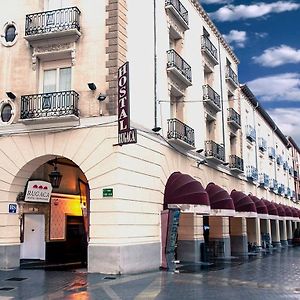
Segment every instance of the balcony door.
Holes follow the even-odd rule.
[[[54,69],[44,70],[43,85],[43,91],[42,106],[42,110],[48,110],[52,109],[54,113],[55,112],[64,110],[70,106],[70,94],[65,92],[71,90],[71,70],[70,66],[65,68],[58,68]]]
[[[45,10],[49,11],[50,10],[54,10],[64,8],[69,6],[69,0],[45,0],[44,4]]]

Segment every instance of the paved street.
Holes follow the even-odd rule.
[[[300,248],[289,248],[260,257],[251,259],[247,262],[239,260],[225,261],[219,263],[210,269],[201,269],[201,266],[184,266],[180,273],[156,272],[130,276],[114,276],[95,274],[87,274],[83,268],[71,271],[18,270],[0,271],[0,299],[35,299],[114,299],[244,299],[300,299]]]

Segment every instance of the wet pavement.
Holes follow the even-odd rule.
[[[95,299],[99,300],[112,299],[216,299],[296,299],[300,299],[300,247],[289,247],[271,253],[253,256],[248,259],[235,258],[224,260],[219,260],[214,264],[191,264],[179,265],[176,273],[161,271],[128,276],[116,276],[100,274],[87,274],[85,269],[66,270],[62,271],[37,269],[0,270],[0,299],[31,299],[35,300],[44,299]]]

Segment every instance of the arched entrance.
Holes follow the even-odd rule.
[[[89,187],[86,176],[78,166],[71,160],[61,156],[46,155],[28,163],[20,172],[32,172],[23,183],[23,192],[18,193],[17,200],[19,208],[20,230],[20,263],[22,268],[41,267],[69,266],[70,267],[87,266],[87,251],[89,236]],[[61,179],[60,182],[52,178],[52,184],[49,189],[50,192],[48,200],[40,197],[40,189],[45,196],[50,180],[49,174],[56,175],[57,179]]]

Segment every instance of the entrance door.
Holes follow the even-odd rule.
[[[21,245],[21,259],[36,259],[45,260],[45,220],[44,215],[40,214],[24,214],[24,241]]]

